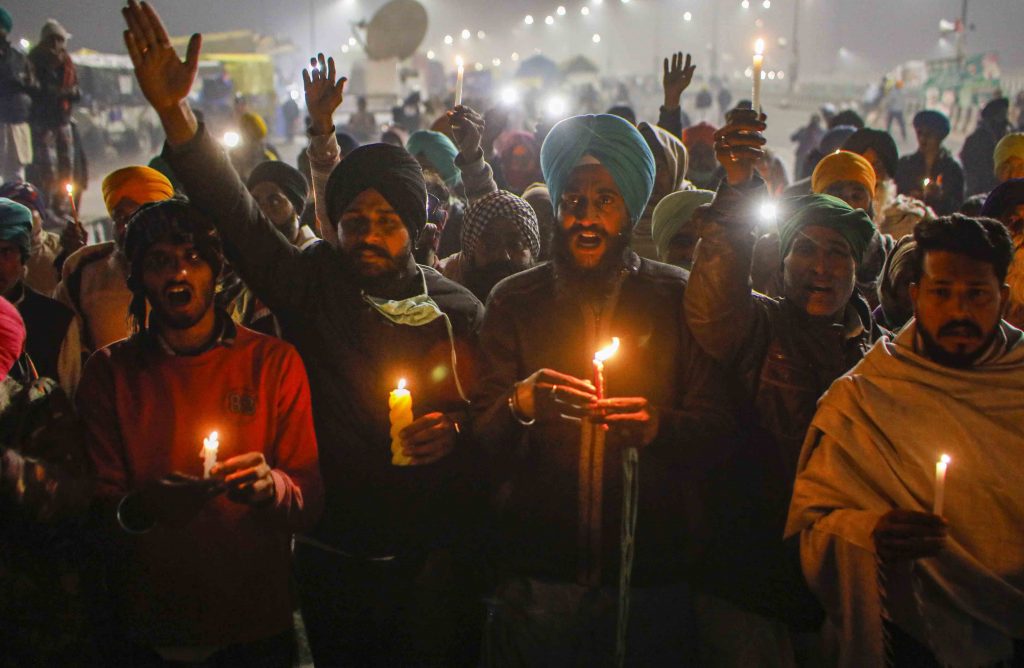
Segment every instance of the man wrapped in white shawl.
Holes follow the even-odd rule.
[[[820,403],[801,455],[786,535],[801,534],[801,557],[804,573],[839,635],[842,666],[880,666],[886,663],[885,619],[926,649],[944,665],[978,666],[1011,659],[1024,637],[1024,344],[1024,334],[999,318],[1008,295],[1004,282],[1011,251],[1008,234],[994,222],[955,216],[923,224],[915,232],[920,254],[919,278],[911,290],[917,318],[894,341],[880,341],[852,371],[836,381]],[[894,539],[878,532],[896,512],[932,525],[931,538],[915,539],[910,532]],[[936,485],[936,462],[943,453],[950,456],[942,519],[932,514]],[[997,259],[987,263],[985,245]],[[918,548],[899,553],[916,539]]]

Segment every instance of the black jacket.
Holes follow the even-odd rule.
[[[9,123],[14,124],[28,122],[31,110],[32,100],[30,93],[34,91],[34,78],[26,55],[5,40],[0,46],[0,123]]]
[[[455,412],[467,410],[455,387],[448,333],[443,318],[421,327],[396,326],[372,309],[344,269],[339,252],[324,241],[300,251],[291,245],[263,215],[216,143],[203,127],[189,144],[163,152],[193,201],[214,220],[224,242],[227,258],[250,288],[279,318],[285,339],[295,345],[305,364],[310,382],[321,469],[326,495],[326,511],[313,537],[357,555],[419,553],[452,536],[467,505],[462,491],[468,467],[468,448],[457,448],[456,453],[429,466],[401,467],[391,466],[388,395],[401,377],[408,381],[416,417],[432,411]],[[468,290],[423,267],[429,294],[451,320],[459,355],[458,368],[464,386],[471,386],[476,330],[483,308]],[[379,296],[399,300],[423,292],[419,272]]]
[[[895,176],[895,180],[899,194],[904,194],[920,199],[930,206],[938,215],[943,216],[957,212],[963,203],[965,194],[964,173],[961,166],[946,148],[942,148],[933,166],[930,174],[925,173],[925,157],[919,152],[900,158]],[[923,181],[927,178],[940,187],[937,195],[926,197]]]
[[[59,378],[59,358],[70,325],[74,317],[73,311],[62,303],[36,292],[22,283],[23,298],[16,301],[17,307],[25,323],[27,335],[26,340],[26,350],[31,358],[40,376],[54,379]]]
[[[655,441],[640,451],[639,478],[640,498],[633,583],[639,586],[680,580],[698,556],[704,529],[700,503],[702,484],[718,463],[728,457],[734,421],[718,367],[697,346],[685,324],[681,306],[686,283],[684,270],[630,255],[617,300],[596,314],[559,282],[551,262],[505,279],[491,292],[480,336],[482,377],[474,405],[476,435],[502,479],[498,524],[499,564],[507,572],[562,581],[578,581],[582,564],[602,560],[601,581],[617,584],[622,500],[622,443],[609,436],[604,457],[602,499],[601,549],[580,549],[580,488],[581,424],[562,419],[540,417],[532,427],[522,426],[513,416],[507,403],[514,383],[545,367],[580,378],[592,378],[592,356],[614,336],[621,338],[621,350],[606,365],[607,396],[643,396],[661,410],[660,431]]]

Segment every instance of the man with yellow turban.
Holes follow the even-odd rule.
[[[995,148],[994,154],[995,176],[999,184],[1004,183],[1012,179],[1024,178],[1024,132],[1009,133],[999,141]]]
[[[850,151],[837,151],[822,159],[813,171],[811,183],[813,193],[832,195],[841,199],[851,206],[872,213],[872,200],[876,184],[876,176],[872,165],[863,157]]]
[[[110,173],[102,182],[102,192],[107,210],[113,221],[114,239],[87,246],[73,253],[63,265],[62,279],[55,292],[55,298],[72,308],[79,319],[83,350],[95,351],[128,336],[127,314],[132,295],[127,286],[128,265],[123,252],[123,245],[129,219],[142,204],[169,199],[174,195],[173,186],[163,174],[147,166],[128,166]]]

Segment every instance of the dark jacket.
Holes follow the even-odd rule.
[[[621,350],[606,364],[607,396],[643,396],[662,411],[658,438],[639,452],[639,510],[633,583],[638,586],[678,581],[697,558],[704,530],[699,502],[702,483],[719,462],[727,458],[734,421],[718,368],[698,347],[686,327],[681,308],[685,284],[685,271],[630,254],[617,299],[611,299],[597,312],[556,278],[555,266],[549,262],[501,281],[490,295],[480,337],[482,375],[479,393],[474,397],[474,432],[502,479],[497,526],[500,566],[509,573],[562,581],[579,581],[584,565],[601,562],[600,581],[618,583],[622,497],[622,442],[609,435],[603,459],[600,527],[584,536],[581,532],[581,424],[552,416],[540,417],[532,427],[520,425],[507,404],[514,384],[544,367],[579,378],[592,378],[592,356],[614,336],[621,338]]]
[[[324,241],[299,251],[274,229],[239,179],[218,143],[202,128],[191,142],[175,149],[166,148],[164,154],[194,202],[210,216],[224,240],[226,256],[253,293],[273,311],[281,323],[284,339],[295,345],[307,368],[311,389],[321,469],[326,495],[325,515],[312,535],[321,541],[355,554],[376,555],[421,552],[449,536],[468,509],[463,492],[470,453],[464,446],[434,465],[407,467],[391,466],[388,396],[400,378],[408,380],[416,417],[435,410],[455,413],[467,410],[456,389],[447,328],[442,318],[420,327],[394,325],[371,307],[344,268],[340,253]],[[450,318],[456,342],[459,375],[468,392],[471,383],[476,330],[483,308],[471,293],[430,269],[421,268],[431,297]],[[418,272],[377,297],[400,299],[422,293],[422,280]]]
[[[34,78],[26,55],[5,40],[0,46],[0,123],[6,123],[15,124],[28,122],[32,103],[30,94],[34,89]]]
[[[723,531],[712,540],[719,557],[705,578],[708,587],[747,608],[797,622],[816,617],[815,605],[803,583],[795,550],[781,541],[800,450],[818,400],[834,380],[851,368],[884,332],[873,323],[867,305],[854,293],[843,324],[833,324],[809,317],[803,309],[784,298],[776,300],[752,291],[750,274],[756,236],[754,220],[744,214],[765,196],[760,181],[742,189],[722,183],[710,212],[716,223],[706,227],[699,245],[686,296],[686,318],[697,342],[726,369],[740,402],[746,436],[741,455],[729,464],[717,501],[709,502]]]
[[[34,126],[45,127],[56,127],[68,124],[71,119],[71,111],[72,103],[80,99],[75,67],[70,55],[65,54],[57,65],[53,63],[53,56],[45,49],[38,45],[27,55],[33,67],[39,86],[33,93],[33,100],[30,121]],[[70,87],[65,84],[68,82],[75,82]]]
[[[947,149],[942,147],[929,175],[925,171],[925,162],[923,154],[919,151],[899,159],[895,180],[899,194],[904,194],[920,199],[930,206],[940,216],[949,215],[958,211],[963,202],[965,189],[963,169]],[[939,195],[926,197],[923,182],[926,178],[931,179],[932,183],[939,184]]]
[[[966,197],[988,193],[999,184],[995,176],[994,152],[998,142],[1006,133],[1007,127],[999,128],[988,122],[980,122],[974,132],[966,138],[959,157],[965,174],[966,182]]]
[[[40,375],[49,378],[59,378],[59,358],[70,325],[74,317],[73,311],[65,305],[58,301],[45,296],[22,284],[23,297],[14,300],[25,324],[27,333],[26,349]]]

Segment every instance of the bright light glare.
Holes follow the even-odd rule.
[[[348,53],[350,49],[348,45],[346,44],[347,45],[342,45],[341,49],[342,53]]]
[[[462,40],[466,40],[470,39],[471,35],[471,31],[468,29],[463,29],[461,33]]]
[[[228,148],[233,148],[238,146],[240,142],[240,136],[238,132],[233,131],[225,132],[221,140],[222,144]]]
[[[749,0],[742,0],[741,5],[742,9],[749,9],[750,5]]]
[[[548,25],[553,25],[554,23],[554,17],[549,15],[545,17],[545,24]]]
[[[452,45],[454,40],[452,36],[453,35],[446,35],[444,38],[444,43],[447,45]]]
[[[518,53],[517,52],[513,52],[510,57],[513,62],[517,62],[518,61],[520,57]]]
[[[596,33],[592,36],[592,42],[596,44],[600,43],[601,41],[601,35]]]
[[[426,55],[429,60],[433,60],[436,56],[435,52],[432,50],[428,50]]]
[[[683,14],[683,17],[684,21],[688,22],[692,21],[692,13],[688,11]]]
[[[773,202],[767,201],[761,204],[759,213],[762,221],[768,223],[772,223],[776,221],[777,213],[777,207]]]
[[[519,90],[513,86],[507,86],[501,90],[500,97],[502,104],[509,106],[513,106],[519,103],[520,97]]]
[[[24,38],[21,38],[19,42],[20,46],[25,50],[29,50],[31,46],[31,45],[30,41]]]
[[[771,0],[765,0],[762,4],[765,10],[766,9],[770,9],[771,5]]]
[[[556,14],[559,16],[565,16],[566,12],[566,8],[565,7],[560,5],[556,9]]]
[[[289,93],[290,98],[293,100],[298,100],[299,96],[299,92],[296,90],[291,90]]]
[[[553,119],[560,119],[567,113],[568,105],[567,101],[563,96],[555,94],[547,98],[544,107],[548,116]]]
[[[590,15],[590,11],[589,7],[583,6],[580,10],[581,15],[586,16]]]
[[[532,15],[526,15],[524,19],[524,23],[527,25],[531,25],[534,23],[534,19]]]

